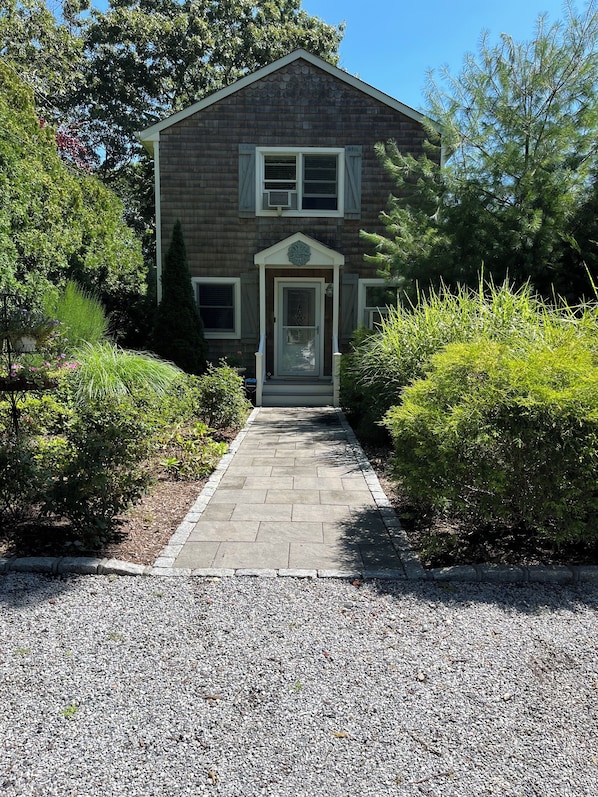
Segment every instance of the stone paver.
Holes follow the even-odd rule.
[[[184,526],[186,538],[166,548],[160,558],[160,566],[184,570],[228,570],[248,572],[308,573],[331,572],[355,573],[374,572],[405,577],[400,552],[387,520],[398,521],[391,515],[377,479],[364,456],[342,414],[332,408],[262,408],[254,411],[247,426],[240,435],[226,466],[210,489],[210,483],[193,509],[192,521]]]

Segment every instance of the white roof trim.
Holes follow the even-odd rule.
[[[158,140],[161,131],[212,105],[297,60],[302,59],[362,92],[412,119],[421,123],[425,119],[424,115],[324,60],[304,50],[299,49],[244,77],[188,107],[145,129],[136,133],[137,138],[152,152],[152,142]]]
[[[345,262],[344,256],[312,238],[302,233],[298,232],[284,239],[254,255],[254,264],[260,266],[293,266],[288,256],[289,247],[296,242],[305,243],[310,249],[311,253],[309,261],[305,264],[305,268],[343,266]]]

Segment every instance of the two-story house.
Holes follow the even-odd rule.
[[[419,113],[317,57],[300,49],[137,134],[154,158],[155,172],[158,282],[176,219],[181,221],[194,288],[212,362],[239,351],[248,375],[256,378],[257,405],[299,405],[338,404],[338,374],[340,359],[356,327],[372,325],[385,302],[385,283],[365,261],[360,229],[383,232],[379,217],[394,186],[373,150],[376,143],[393,139],[402,151],[421,155],[426,134]]]

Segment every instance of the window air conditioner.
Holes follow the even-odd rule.
[[[270,190],[266,192],[266,204],[268,209],[291,208],[293,203],[293,198],[296,192],[285,190]]]

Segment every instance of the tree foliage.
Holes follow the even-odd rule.
[[[0,9],[0,59],[15,70],[34,93],[37,115],[56,132],[55,145],[63,161],[76,170],[94,173],[117,194],[124,205],[124,219],[142,241],[147,266],[154,261],[152,165],[134,133],[301,46],[335,63],[343,26],[332,27],[301,9],[301,0],[226,0],[110,0],[107,6],[94,7],[92,0],[5,0]],[[109,297],[109,308],[127,327],[129,344],[142,345],[147,333],[143,322],[149,315],[146,302],[131,302],[127,290],[120,300],[114,294]],[[95,280],[82,282],[92,288],[115,273],[111,264],[105,274],[100,262],[103,253],[94,245],[84,258],[81,252],[69,266],[78,278],[95,269]],[[106,242],[109,262],[120,246],[124,247],[124,266],[130,261],[130,242],[120,227]],[[66,222],[70,197],[65,194],[67,209],[64,220],[57,219],[64,238],[70,235]],[[56,258],[56,273],[62,281],[66,259]],[[32,172],[36,171],[36,155],[29,159]],[[94,194],[94,184],[87,181],[88,191]],[[42,220],[42,230],[51,224],[51,220]],[[99,201],[108,202],[107,193]]]
[[[0,10],[0,58],[11,63],[17,70],[20,77],[34,92],[36,107],[40,115],[56,124],[65,121],[71,114],[73,96],[83,77],[83,40],[74,24],[76,17],[89,6],[87,0],[66,0],[61,4],[50,4],[43,0],[3,0]],[[59,10],[60,19],[54,12],[55,7]]]
[[[0,61],[0,286],[3,291],[15,292],[28,299],[38,297],[51,285],[63,286],[70,279],[76,279],[81,285],[108,300],[118,295],[139,293],[143,284],[143,265],[140,246],[130,229],[124,223],[122,202],[92,175],[72,172],[59,157],[54,129],[39,122],[31,90],[20,81],[12,68]]]
[[[342,32],[301,10],[301,0],[232,0],[222,3],[211,0],[112,0],[106,11],[93,9],[89,21],[82,21],[82,33],[85,45],[84,81],[76,99],[81,119],[85,119],[95,146],[105,153],[103,169],[109,175],[126,164],[140,151],[135,132],[225,86],[300,46],[334,61]]]
[[[165,260],[162,281],[163,294],[157,312],[151,342],[151,349],[161,357],[171,361],[189,374],[202,374],[206,368],[203,326],[193,291],[181,223],[177,221],[173,230],[172,240]]]
[[[590,289],[584,264],[595,267],[595,244],[584,235],[583,218],[596,203],[598,104],[598,13],[592,0],[580,16],[568,5],[566,22],[549,25],[544,17],[539,18],[534,40],[519,44],[504,33],[495,46],[484,36],[477,56],[467,55],[462,72],[456,78],[445,72],[442,84],[430,79],[427,95],[430,115],[438,124],[430,127],[430,152],[420,160],[401,155],[394,143],[380,144],[378,153],[399,187],[382,218],[388,235],[364,235],[377,252],[369,259],[408,290],[443,278],[446,283],[476,284],[480,270],[500,282],[507,276],[518,284],[528,280],[546,296],[554,290],[572,299]],[[438,129],[442,130],[442,148],[448,160],[441,168]]]

